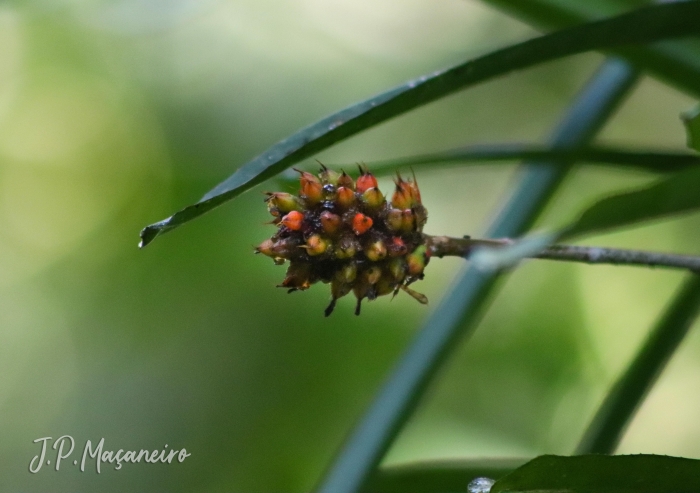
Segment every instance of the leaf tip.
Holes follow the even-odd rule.
[[[138,245],[139,249],[142,249],[152,242],[153,240],[161,234],[172,228],[167,226],[171,218],[167,219],[147,226],[141,230],[140,235],[140,241]]]

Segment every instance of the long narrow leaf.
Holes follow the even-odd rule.
[[[696,210],[700,208],[700,168],[691,168],[659,181],[651,186],[605,198],[584,211],[576,222],[563,229],[560,238],[566,238],[590,234],[634,224],[644,221]]]
[[[399,168],[411,167],[415,168],[432,167],[437,164],[442,165],[458,166],[468,164],[523,160],[545,160],[557,165],[565,165],[570,162],[593,163],[623,167],[629,167],[664,173],[677,171],[700,164],[700,155],[685,152],[637,151],[598,146],[576,149],[556,149],[540,145],[511,143],[488,145],[484,144],[467,146],[441,152],[367,163],[375,174]],[[344,166],[331,165],[335,168]]]
[[[563,29],[574,25],[617,14],[645,2],[622,0],[590,0],[586,1],[572,0],[483,0],[483,1],[544,31]],[[641,69],[648,71],[680,89],[700,97],[700,44],[695,40],[674,40],[651,46],[639,46],[623,50],[624,57]]]
[[[549,147],[538,144],[513,143],[501,144],[476,144],[434,153],[377,161],[365,162],[376,176],[388,175],[397,170],[409,168],[414,169],[444,167],[456,167],[500,163],[508,163],[514,161],[547,161],[553,166],[569,166],[570,161],[581,165],[588,163],[606,166],[637,169],[659,173],[669,173],[700,165],[700,155],[693,153],[664,150],[632,150],[601,146],[592,146],[583,148],[561,149]],[[295,172],[284,175],[290,187],[298,182],[298,176]],[[324,163],[334,169],[349,169],[356,165],[347,164]]]
[[[663,39],[700,34],[700,0],[650,6],[612,18],[575,27],[529,40],[497,51],[446,70],[427,75],[334,114],[300,131],[275,145],[263,154],[244,165],[230,177],[208,193],[197,203],[178,212],[171,217],[143,229],[141,233],[141,246],[145,246],[158,236],[179,226],[203,214],[267,179],[295,163],[372,126],[459,90],[507,73],[559,58],[588,51],[656,41]]]

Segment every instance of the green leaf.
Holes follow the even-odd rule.
[[[143,229],[141,233],[141,247],[145,246],[158,236],[195,218],[233,198],[297,162],[370,127],[459,90],[507,73],[566,56],[589,51],[649,42],[700,33],[700,0],[655,5],[616,17],[575,27],[529,40],[497,51],[446,70],[427,75],[336,113],[300,131],[275,145],[258,157],[244,165],[230,177],[208,193],[196,204],[189,206],[166,219]]]
[[[566,457],[546,455],[537,458],[496,482],[492,488],[491,493],[519,492],[558,493],[567,492],[574,493],[675,493],[700,491],[700,460],[650,455],[611,456],[601,455],[590,455]]]
[[[547,31],[566,28],[572,25],[614,15],[644,4],[644,0],[590,0],[583,2],[579,0],[484,0],[488,3],[519,19],[540,29]],[[619,52],[638,67],[653,74],[687,92],[700,96],[700,43],[694,40],[675,40],[649,46],[631,47]]]
[[[412,168],[431,167],[437,164],[444,165],[463,165],[480,164],[503,161],[530,160],[546,161],[558,165],[567,165],[571,162],[604,164],[623,167],[634,167],[656,172],[674,172],[700,163],[700,156],[691,153],[660,151],[637,151],[599,146],[575,149],[562,149],[530,144],[507,143],[488,145],[472,145],[441,152],[367,163],[375,175],[399,168],[414,167]],[[330,165],[336,169],[344,166]]]
[[[362,491],[368,493],[435,493],[465,491],[468,483],[478,477],[500,478],[526,463],[528,459],[496,458],[498,459],[477,459],[421,462],[380,468],[376,471]]]
[[[687,146],[697,151],[700,151],[700,104],[697,107],[681,115],[681,118],[685,125],[687,133]]]
[[[663,179],[650,186],[633,191],[619,194],[603,199],[586,210],[577,221],[564,229],[559,237],[564,238],[600,232],[670,215],[692,211],[700,208],[700,168],[692,168]]]

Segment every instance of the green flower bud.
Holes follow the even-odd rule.
[[[366,210],[374,211],[377,210],[385,204],[385,198],[376,186],[375,188],[370,188],[363,192],[360,197],[361,201],[364,206]]]
[[[386,213],[385,223],[387,227],[390,231],[396,232],[400,232],[403,228],[403,214],[402,210],[393,208]]]
[[[422,275],[423,271],[429,260],[429,255],[427,249],[425,245],[420,245],[410,254],[406,258],[407,265],[408,269],[408,274],[415,277]]]
[[[341,259],[352,259],[361,248],[361,245],[354,235],[345,235],[338,240],[336,245],[334,251],[336,258]]]
[[[321,164],[321,171],[319,175],[320,180],[323,185],[327,185],[329,184],[334,186],[338,186],[338,180],[341,175],[335,171],[328,169],[325,165]]]
[[[402,258],[395,258],[390,261],[387,266],[387,270],[394,280],[398,282],[402,282],[405,279],[407,271],[407,266],[406,261]]]
[[[292,211],[302,211],[304,206],[302,200],[298,197],[288,193],[276,192],[272,193],[267,191],[267,198],[265,199],[267,203],[269,212],[274,216],[278,216],[281,214],[286,214]]]
[[[309,256],[317,256],[325,253],[331,243],[326,239],[317,234],[316,234],[309,237],[306,242],[305,248]]]
[[[385,258],[387,254],[387,250],[386,246],[383,241],[379,239],[370,242],[365,246],[364,251],[366,257],[372,262],[376,262]]]

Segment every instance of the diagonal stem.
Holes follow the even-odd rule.
[[[453,287],[419,333],[366,413],[357,425],[317,490],[322,493],[356,493],[367,480],[416,406],[423,392],[453,347],[475,328],[483,307],[498,278],[498,274],[485,274],[469,267],[459,274]],[[570,108],[553,137],[553,146],[557,148],[579,147],[588,144],[614,111],[637,80],[638,73],[624,61],[611,60],[606,62]],[[568,167],[555,167],[544,163],[530,163],[523,167],[519,186],[500,215],[489,230],[489,237],[504,237],[517,236],[527,229],[549,200],[565,176]]]
[[[612,388],[594,417],[576,450],[576,454],[588,454],[593,453],[610,454],[615,450],[632,418],[686,334],[700,311],[700,275],[692,275],[686,280],[679,293],[672,302],[629,367]]]

